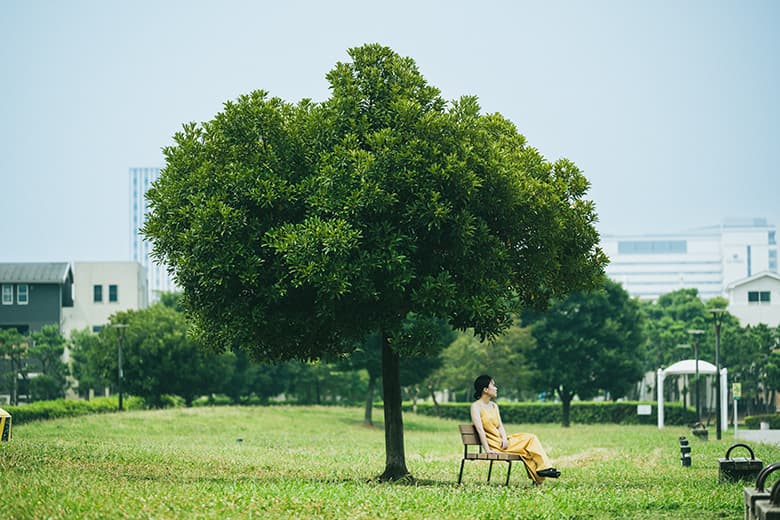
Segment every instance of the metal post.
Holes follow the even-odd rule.
[[[687,332],[693,336],[693,340],[695,363],[695,382],[696,404],[696,411],[697,421],[701,422],[700,393],[699,372],[698,341],[698,336],[704,333],[704,330],[696,329],[691,329]]]
[[[717,440],[721,440],[722,434],[722,424],[721,426],[723,412],[721,402],[721,380],[720,357],[720,338],[721,326],[724,314],[726,313],[726,309],[710,309],[709,311],[713,317],[716,343],[715,346],[716,376],[717,383],[716,388],[716,414],[717,418],[716,429],[716,436]]]
[[[122,350],[124,334],[124,329],[128,327],[128,325],[120,323],[111,325],[113,327],[119,329],[118,334],[118,411],[124,411],[123,402],[123,393],[122,389],[123,371],[123,354]]]
[[[123,401],[122,382],[123,378],[122,355],[122,335],[120,331],[118,342],[118,407],[119,411],[123,411]]]

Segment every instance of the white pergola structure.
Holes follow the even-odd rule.
[[[688,359],[677,362],[665,369],[658,368],[657,373],[657,379],[658,429],[664,428],[664,412],[663,383],[667,375],[674,375],[695,374],[697,361],[692,359]],[[727,369],[722,367],[720,375],[721,418],[721,430],[725,431],[727,428],[728,404]],[[718,372],[716,366],[706,361],[698,360],[698,371],[699,375],[714,375]]]

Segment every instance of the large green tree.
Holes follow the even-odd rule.
[[[556,393],[562,402],[562,426],[569,426],[569,413],[571,401],[576,394],[583,399],[589,399],[600,391],[608,392],[614,398],[621,397],[642,375],[642,367],[639,355],[642,342],[642,327],[639,306],[620,285],[605,278],[601,290],[574,293],[565,298],[555,300],[546,313],[529,313],[523,316],[525,322],[531,325],[537,345],[532,358],[534,362],[539,385]]]
[[[208,344],[248,348],[258,360],[313,359],[349,351],[370,332],[381,331],[386,462],[382,480],[408,477],[404,453],[399,350],[392,344],[408,314],[445,319],[454,329],[472,327],[480,337],[493,337],[506,328],[518,304],[544,305],[548,299],[591,284],[602,275],[606,258],[599,248],[593,203],[584,199],[589,183],[573,163],[565,159],[548,162],[499,114],[483,115],[474,96],[449,103],[422,77],[413,60],[376,43],[349,50],[351,61],[337,64],[327,75],[332,96],[320,104],[305,100],[293,105],[258,90],[238,98],[206,124],[186,124],[164,151],[167,165],[147,195],[151,211],[143,232],[154,242],[155,256],[172,267],[194,325]]]
[[[187,325],[184,314],[163,304],[156,304],[146,309],[119,312],[111,316],[109,324],[96,335],[84,331],[74,336],[73,349],[74,372],[80,380],[80,387],[106,384],[116,390],[119,358],[118,352],[121,333],[123,367],[123,392],[144,398],[148,406],[162,407],[165,394],[179,395],[189,406],[196,397],[216,392],[226,387],[230,377],[231,360],[226,357],[202,348],[186,335]],[[122,329],[115,325],[127,326]]]
[[[728,375],[730,380],[741,383],[742,389],[742,405],[748,414],[770,412],[770,392],[772,391],[773,359],[772,355],[778,344],[777,329],[773,330],[763,323],[755,326],[738,327],[734,322],[725,327],[722,334],[721,365],[728,368]]]

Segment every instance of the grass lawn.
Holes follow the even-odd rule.
[[[76,518],[535,518],[742,518],[742,483],[718,484],[718,460],[733,442],[733,432],[726,432],[722,441],[691,439],[693,466],[681,468],[678,436],[692,437],[687,429],[670,426],[661,431],[649,426],[574,425],[566,430],[555,425],[507,425],[508,432],[529,431],[537,433],[563,476],[534,489],[520,465],[515,465],[510,486],[503,487],[506,464],[495,464],[492,483],[486,484],[487,462],[466,462],[463,486],[456,485],[462,447],[455,421],[405,414],[406,464],[416,479],[415,484],[381,484],[370,481],[384,469],[384,434],[380,421],[375,429],[361,426],[362,409],[329,407],[222,407],[129,412],[25,424],[14,428],[12,442],[0,444],[0,517],[13,519]],[[751,447],[765,464],[780,461],[780,447],[756,444]]]

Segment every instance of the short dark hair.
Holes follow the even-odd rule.
[[[493,378],[488,375],[479,375],[474,382],[474,390],[475,388],[474,399],[476,400],[481,398],[483,390],[488,387]]]

